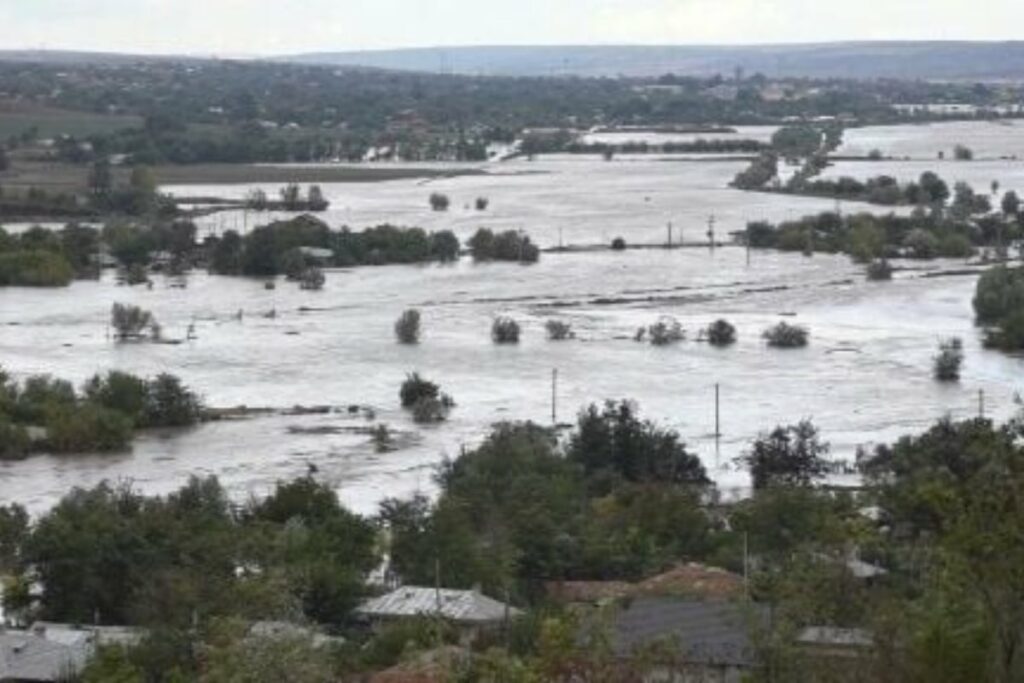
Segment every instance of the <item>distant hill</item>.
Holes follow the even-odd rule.
[[[294,63],[368,67],[397,70],[443,72],[465,74],[524,76],[570,75],[585,76],[653,76],[669,73],[703,76],[732,74],[737,67],[749,74],[760,72],[773,77],[827,77],[956,80],[1024,80],[1024,41],[1018,42],[865,42],[789,45],[738,46],[533,46],[424,48],[371,51],[304,54],[279,58]]]

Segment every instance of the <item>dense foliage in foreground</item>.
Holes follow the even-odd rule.
[[[551,430],[530,424],[500,424],[482,445],[439,468],[440,497],[385,501],[376,521],[347,513],[329,488],[308,478],[278,485],[268,498],[234,507],[215,480],[195,480],[169,497],[148,497],[109,485],[73,493],[35,522],[16,506],[0,507],[0,569],[11,574],[4,602],[14,616],[149,626],[150,636],[132,652],[104,651],[85,679],[139,681],[279,680],[285,661],[293,681],[329,681],[387,668],[407,654],[455,642],[455,633],[433,620],[412,620],[373,632],[357,628],[351,613],[383,548],[376,524],[386,529],[392,569],[407,583],[484,588],[529,610],[503,639],[483,639],[452,672],[453,680],[578,681],[583,665],[593,680],[621,680],[623,662],[612,657],[604,644],[576,638],[578,612],[564,612],[546,602],[545,581],[563,579],[634,579],[648,577],[681,561],[702,561],[749,574],[749,609],[771,611],[772,620],[752,623],[755,660],[750,680],[825,683],[854,681],[957,683],[979,680],[1012,683],[1024,676],[1024,543],[1024,425],[942,421],[923,433],[857,456],[865,487],[845,491],[822,485],[836,464],[810,422],[775,429],[759,438],[736,464],[749,469],[755,487],[747,499],[721,503],[700,464],[673,433],[638,419],[632,403],[589,407],[561,445]],[[805,656],[793,638],[805,626],[863,629],[871,643],[867,651],[836,666]],[[311,622],[347,637],[349,642],[324,649],[303,638],[262,641],[246,635],[247,624],[262,618]],[[640,657],[627,664],[638,678],[659,662]],[[877,568],[869,580],[853,565]]]

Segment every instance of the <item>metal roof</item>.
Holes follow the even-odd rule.
[[[760,617],[759,611],[751,606],[749,615],[743,605],[734,603],[695,601],[670,598],[640,597],[628,602],[614,614],[611,624],[611,642],[614,652],[620,657],[629,657],[646,647],[659,643],[671,645],[676,654],[686,662],[718,665],[749,666],[753,664],[754,654],[749,632],[750,622]]]
[[[49,639],[29,631],[5,631],[0,634],[0,680],[31,681],[45,682],[66,680],[81,673],[93,649],[91,640],[79,638],[72,644]]]
[[[423,615],[438,615],[456,622],[469,623],[487,623],[503,621],[507,616],[518,616],[521,612],[515,608],[485,596],[474,590],[456,590],[406,586],[387,594],[367,601],[356,612],[367,617],[382,618],[392,618],[411,617]]]

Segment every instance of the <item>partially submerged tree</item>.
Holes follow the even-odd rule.
[[[547,321],[545,325],[549,341],[562,341],[575,338],[575,334],[570,323],[553,319]]]
[[[754,489],[758,490],[776,486],[809,486],[827,474],[829,467],[826,457],[830,449],[828,444],[820,441],[817,428],[809,421],[805,420],[796,425],[778,427],[769,434],[760,436],[754,443],[750,451],[740,457],[738,461],[749,469]]]
[[[686,336],[685,331],[679,321],[672,317],[668,316],[663,316],[656,322],[645,328],[639,328],[635,337],[636,341],[644,341],[646,338],[652,345],[659,346],[664,346],[676,343],[685,340]]]
[[[402,313],[396,322],[394,328],[395,334],[398,341],[403,344],[418,344],[421,330],[421,315],[418,309],[408,309]]]
[[[801,326],[791,325],[784,321],[766,330],[762,335],[769,347],[778,348],[784,348],[789,349],[806,347],[809,342],[809,333],[807,329]]]
[[[893,270],[892,266],[886,258],[873,260],[867,267],[867,276],[869,281],[887,281],[892,279],[893,275]]]
[[[939,352],[934,358],[934,374],[936,379],[941,382],[959,382],[964,357],[962,340],[958,338],[952,338],[939,342]]]
[[[111,324],[115,333],[115,338],[119,341],[126,341],[141,340],[147,338],[157,340],[161,337],[161,328],[150,312],[135,305],[115,303],[112,308],[111,317]]]
[[[497,344],[518,344],[520,339],[520,326],[517,321],[510,317],[505,316],[501,316],[493,320],[491,331],[492,340]]]
[[[724,319],[720,319],[711,324],[705,331],[705,335],[708,342],[713,346],[722,347],[731,345],[736,342],[737,335],[736,328],[730,323]]]
[[[447,195],[440,193],[432,193],[429,198],[429,202],[432,210],[439,212],[447,211],[450,205],[450,199]]]
[[[403,408],[411,410],[415,421],[419,423],[439,422],[446,419],[451,408],[455,405],[453,400],[449,395],[442,393],[438,385],[423,378],[417,373],[410,373],[400,388],[400,400]]]

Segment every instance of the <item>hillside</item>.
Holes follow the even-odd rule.
[[[448,71],[453,73],[525,76],[565,75],[592,76],[654,76],[670,72],[702,76],[731,73],[738,67],[749,73],[761,72],[769,76],[829,78],[834,77],[963,80],[1024,80],[1024,42],[1000,43],[962,42],[863,42],[853,43],[747,46],[531,46],[424,48],[355,52],[313,53],[280,58],[297,63],[371,67],[415,71]]]

